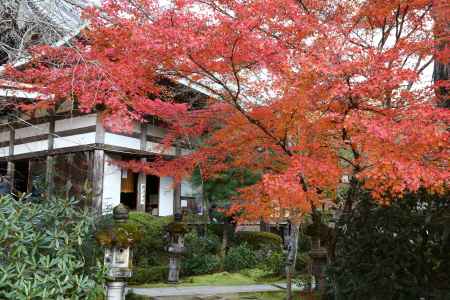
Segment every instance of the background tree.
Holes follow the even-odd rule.
[[[234,216],[227,214],[227,211],[230,207],[233,199],[239,196],[239,190],[244,187],[254,185],[258,180],[258,176],[247,170],[237,169],[231,169],[217,175],[213,178],[210,178],[205,181],[202,179],[200,169],[196,169],[192,178],[194,184],[203,188],[203,194],[206,198],[207,207],[205,207],[208,211],[209,222],[213,224],[220,224],[222,228],[222,244],[219,254],[223,261],[228,245],[229,233],[235,229]]]
[[[448,195],[442,198],[431,196],[422,190],[417,193],[405,195],[404,199],[395,202],[388,206],[380,205],[373,201],[367,192],[361,195],[358,203],[346,223],[346,227],[338,230],[338,246],[339,252],[330,270],[330,275],[336,280],[337,288],[337,299],[447,299],[450,295],[450,283],[448,271],[450,258],[450,238],[448,226],[450,219],[450,204]]]
[[[80,26],[83,24],[80,19],[81,10],[91,1],[87,0],[57,0],[53,1],[47,0],[40,1],[24,0],[5,0],[0,2],[0,65],[9,62],[15,62],[27,56],[27,50],[30,46],[42,44],[52,44],[62,39],[67,35],[74,31],[78,31]]]
[[[335,199],[338,186],[343,184],[351,186],[338,207],[346,216],[357,201],[360,189],[369,190],[373,198],[382,204],[423,188],[433,193],[443,193],[448,183],[449,133],[446,129],[450,118],[448,110],[437,108],[432,83],[425,73],[435,56],[448,54],[448,49],[439,49],[433,36],[432,1],[342,1],[322,0],[232,1],[210,0],[158,1],[146,0],[106,0],[101,9],[90,9],[87,13],[90,24],[76,48],[35,47],[33,67],[21,72],[11,72],[12,76],[41,86],[40,91],[55,94],[53,102],[41,101],[21,107],[25,109],[47,108],[58,102],[76,100],[81,110],[87,112],[102,106],[104,124],[114,130],[131,130],[132,120],[144,120],[149,115],[157,116],[168,124],[170,130],[163,143],[168,147],[174,143],[197,144],[195,152],[170,161],[158,160],[150,165],[133,164],[146,172],[173,175],[178,179],[190,175],[195,167],[199,166],[205,179],[233,168],[260,170],[264,174],[258,183],[242,191],[234,210],[245,209],[247,219],[290,220],[293,225],[290,257],[295,261],[299,225],[305,214]],[[186,105],[164,100],[165,89],[159,84],[161,77],[192,86],[211,96],[207,109],[192,110]]]

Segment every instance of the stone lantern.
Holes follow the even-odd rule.
[[[179,283],[179,277],[181,261],[181,255],[185,252],[184,241],[184,235],[188,232],[186,224],[182,220],[182,214],[176,213],[174,216],[174,221],[169,224],[167,230],[169,234],[169,245],[167,248],[169,255],[169,266],[168,283]]]
[[[125,279],[131,277],[132,273],[132,253],[131,246],[138,238],[138,232],[131,226],[127,226],[128,214],[128,209],[122,204],[120,204],[113,209],[113,215],[114,223],[100,230],[96,234],[96,238],[100,245],[101,245],[105,248],[104,263],[107,268],[107,274],[108,278],[107,287],[107,300],[123,300],[125,296],[125,290],[126,284]]]
[[[315,290],[324,290],[325,286],[325,269],[329,261],[328,251],[324,244],[326,242],[329,235],[330,228],[322,222],[321,215],[318,211],[312,214],[313,223],[307,227],[306,232],[311,238],[311,249],[309,253],[312,260],[311,267],[311,272],[314,277],[315,281]]]

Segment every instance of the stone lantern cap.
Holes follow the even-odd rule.
[[[174,221],[173,221],[167,225],[167,231],[171,234],[184,234],[188,232],[188,228],[186,223],[184,222],[183,221],[182,214],[178,213],[175,213],[174,217]]]
[[[113,217],[116,222],[125,222],[128,220],[129,210],[126,206],[121,203],[115,207],[114,206],[113,213]]]

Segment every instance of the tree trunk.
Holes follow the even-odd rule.
[[[295,269],[298,247],[299,229],[299,225],[292,223],[289,237],[288,246],[286,266],[287,291],[287,300],[293,300],[292,287],[292,279]]]
[[[222,242],[221,247],[219,252],[219,256],[221,260],[221,264],[220,271],[223,271],[224,267],[224,260],[226,253],[226,249],[228,245],[228,224],[224,223],[223,226],[223,231]]]

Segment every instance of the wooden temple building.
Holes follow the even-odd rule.
[[[167,131],[160,122],[136,123],[132,132],[127,134],[108,131],[103,125],[97,112],[82,114],[77,109],[59,108],[51,114],[45,112],[35,113],[32,117],[17,110],[13,105],[18,101],[30,101],[37,94],[23,91],[22,84],[0,80],[0,172],[3,186],[7,185],[11,192],[17,195],[23,193],[43,197],[50,195],[66,197],[74,197],[80,200],[84,206],[92,206],[99,212],[105,212],[122,202],[132,210],[143,211],[160,216],[170,215],[184,207],[195,213],[202,213],[202,202],[200,189],[192,185],[189,180],[183,180],[181,184],[175,185],[172,177],[161,177],[129,172],[117,166],[113,161],[140,160],[151,160],[160,155],[171,157],[185,153],[187,149],[174,147],[163,149],[161,141]],[[199,97],[198,93],[184,86],[184,92],[177,96],[181,99]]]

